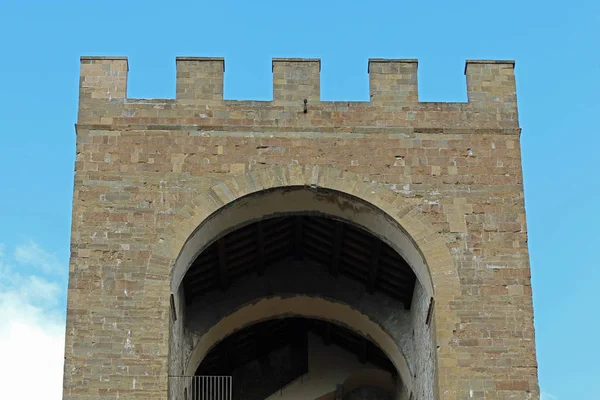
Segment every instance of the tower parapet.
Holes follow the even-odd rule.
[[[127,84],[128,62],[126,57],[81,57],[79,124],[165,125],[177,120],[177,124],[192,125],[201,130],[227,125],[239,126],[244,128],[257,127],[263,130],[322,126],[326,129],[350,129],[376,127],[419,129],[499,129],[518,130],[514,61],[470,60],[466,62],[465,71],[467,86],[468,102],[420,102],[418,94],[417,59],[369,59],[368,66],[370,89],[370,101],[320,101],[320,59],[277,58],[272,61],[273,83],[273,99],[269,101],[224,100],[223,95],[225,63],[223,58],[177,57],[176,99],[127,99]],[[210,108],[210,112],[197,112],[201,105]]]

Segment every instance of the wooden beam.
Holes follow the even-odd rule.
[[[378,238],[374,238],[372,246],[371,260],[371,264],[369,272],[369,281],[367,287],[368,293],[374,293],[376,286],[376,282],[379,265],[379,261],[381,249],[381,242]]]
[[[217,243],[218,250],[219,268],[219,273],[221,290],[227,290],[229,284],[228,269],[227,264],[225,243],[224,238],[220,238]]]
[[[292,323],[288,329],[291,331],[292,336],[293,346],[303,349],[307,346],[307,342],[308,338],[307,334],[308,330],[306,320],[302,318],[296,320]]]
[[[338,384],[336,385],[335,396],[335,400],[342,400],[343,398],[343,389],[344,389],[342,384]]]
[[[218,345],[224,347],[222,351],[222,369],[228,374],[232,374],[236,367],[234,360],[235,353],[231,345],[231,341],[223,341]],[[207,370],[202,373],[207,373]]]
[[[303,259],[303,227],[302,225],[303,221],[303,217],[299,216],[295,216],[295,235],[294,250],[295,258],[299,260]]]
[[[341,251],[343,234],[344,223],[340,221],[335,221],[335,230],[333,243],[332,254],[332,261],[330,267],[330,274],[337,277],[339,270],[339,263]]]
[[[265,247],[263,227],[263,221],[258,221],[256,225],[257,253],[256,267],[258,275],[261,276],[264,274],[265,264]]]
[[[291,349],[292,367],[296,372],[298,374],[304,374],[308,372],[308,337],[307,333],[308,331],[306,321],[303,319],[298,319],[291,324],[288,328],[288,332],[291,336]]]
[[[264,325],[257,325],[257,332],[256,336],[257,338],[254,342],[255,349],[254,350],[257,356],[262,374],[268,376],[272,375],[272,368],[270,356],[271,350],[270,345],[272,344],[269,337],[269,332],[267,332]]]
[[[363,338],[361,344],[361,348],[359,351],[359,362],[363,364],[365,364],[367,362],[367,358],[368,340],[365,338]]]
[[[330,346],[331,344],[331,323],[327,322],[325,322],[325,327],[324,338],[324,343],[326,346]]]

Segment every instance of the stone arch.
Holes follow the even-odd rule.
[[[273,166],[247,172],[230,178],[201,192],[187,204],[179,208],[174,218],[161,236],[159,244],[152,253],[148,263],[164,266],[168,262],[173,291],[177,288],[177,277],[181,278],[188,265],[181,260],[186,246],[195,232],[199,231],[207,220],[221,209],[248,195],[278,188],[295,187],[306,187],[331,190],[354,197],[377,209],[394,223],[396,229],[402,230],[420,254],[425,269],[415,272],[430,296],[438,291],[452,288],[455,294],[459,287],[458,278],[453,260],[449,250],[446,246],[443,237],[434,230],[417,208],[418,201],[404,197],[382,184],[375,182],[366,182],[360,175],[331,167],[302,165],[303,166]],[[192,259],[195,254],[189,254],[188,258]]]
[[[181,206],[160,236],[148,259],[148,273],[167,278],[173,293],[177,293],[178,285],[189,264],[198,253],[190,244],[190,239],[204,228],[215,214],[246,196],[271,190],[295,187],[329,190],[356,198],[378,211],[390,221],[388,232],[374,232],[381,238],[385,238],[386,234],[401,232],[419,255],[422,268],[414,271],[429,297],[435,298],[435,306],[432,310],[432,325],[434,329],[438,357],[451,357],[450,340],[459,320],[451,304],[454,297],[460,295],[460,286],[455,263],[442,235],[437,232],[418,208],[419,200],[404,197],[383,184],[366,180],[357,174],[326,166],[301,165],[297,166],[271,166],[232,176],[213,186],[203,190],[189,202]],[[452,364],[436,366],[436,380],[452,380]],[[416,256],[411,257],[401,254],[413,266],[419,261]],[[164,337],[169,337],[169,326],[165,325]],[[227,219],[225,212],[222,221]]]
[[[192,375],[202,360],[209,351],[222,340],[236,331],[262,321],[283,317],[297,316],[328,321],[344,326],[369,339],[383,351],[394,365],[402,381],[410,391],[413,387],[411,371],[406,357],[401,348],[391,335],[378,324],[366,315],[346,304],[315,296],[298,295],[293,297],[269,297],[246,305],[229,314],[214,325],[203,335],[195,346],[188,361],[185,375]]]

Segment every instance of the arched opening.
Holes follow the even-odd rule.
[[[396,389],[396,369],[384,353],[368,339],[347,328],[327,321],[294,317],[289,317],[260,322],[235,332],[221,341],[208,352],[196,370],[195,376],[206,376],[215,375],[232,377],[232,397],[249,400],[262,400],[272,396],[311,399],[321,398],[324,394],[333,393],[346,398],[360,389],[375,399],[391,399]],[[369,379],[361,381],[360,376],[369,376]],[[376,373],[377,379],[372,378]]]
[[[229,203],[206,217],[187,239],[173,267],[171,278],[171,291],[176,292],[188,270],[197,258],[208,246],[230,232],[257,221],[285,215],[306,215],[317,214],[348,222],[375,236],[388,245],[404,259],[428,294],[432,297],[434,292],[431,274],[423,256],[414,239],[390,216],[374,205],[366,202],[358,197],[334,190],[301,186],[291,186],[264,190],[247,195]]]
[[[427,398],[433,392],[435,371],[435,337],[430,322],[432,290],[431,278],[423,257],[411,238],[387,216],[376,208],[350,196],[331,191],[300,187],[263,191],[238,199],[207,218],[186,242],[175,265],[172,277],[173,298],[170,349],[170,376],[223,375],[232,377],[235,388],[248,387],[254,378],[265,382],[254,384],[254,391],[261,387],[279,391],[291,382],[281,382],[271,376],[245,377],[238,372],[243,365],[253,363],[267,370],[274,366],[264,361],[275,350],[269,344],[283,341],[291,348],[298,347],[294,333],[302,332],[307,337],[321,337],[327,329],[342,333],[354,346],[336,345],[347,353],[356,355],[362,345],[377,361],[368,361],[360,353],[358,362],[370,363],[371,369],[385,371],[395,380],[393,398],[408,399],[411,393],[422,392],[421,396],[413,395],[414,400]],[[242,353],[228,343],[258,332],[271,332],[268,323],[285,325],[281,338],[253,345],[252,360],[230,353]],[[330,365],[331,369],[345,372],[320,386],[311,385],[311,398],[337,398],[336,389],[358,372],[343,369],[348,364],[339,360],[339,365]],[[310,365],[298,362],[292,375],[310,376]],[[369,384],[359,380],[352,398],[363,398]],[[186,386],[171,383],[172,398],[183,392]],[[375,398],[385,397],[379,388],[372,393]],[[252,394],[258,399],[271,394]]]
[[[365,230],[346,221],[315,214],[298,214],[290,216],[267,218],[249,224],[227,234],[206,248],[194,261],[183,279],[184,292],[187,304],[192,304],[195,299],[209,292],[219,290],[226,291],[230,285],[250,275],[264,276],[266,269],[278,264],[294,261],[305,260],[326,266],[331,277],[342,275],[361,283],[369,293],[381,292],[402,302],[405,309],[410,309],[416,277],[413,271],[404,259],[388,245],[378,238]]]

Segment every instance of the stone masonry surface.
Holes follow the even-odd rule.
[[[468,103],[419,103],[416,60],[369,60],[370,102],[320,102],[319,59],[273,59],[273,102],[223,100],[224,59],[178,57],[176,99],[127,99],[128,60],[122,57],[82,57],[76,157],[64,385],[64,399],[167,399],[170,274],[173,259],[156,250],[159,246],[181,242],[166,236],[200,193],[209,193],[214,186],[240,176],[297,168],[328,167],[348,181],[382,184],[391,193],[383,200],[412,207],[409,216],[425,226],[433,237],[442,238],[443,251],[450,253],[458,284],[456,290],[443,292],[444,277],[436,278],[435,266],[430,265],[436,288],[437,365],[437,396],[441,399],[539,399],[528,249],[524,203],[514,69],[513,61],[467,61],[465,69]],[[163,268],[151,267],[153,258]]]

